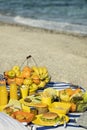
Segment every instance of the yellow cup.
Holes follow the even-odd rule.
[[[18,86],[14,83],[11,83],[10,86],[10,99],[16,99],[17,100],[18,99],[17,90]]]
[[[52,104],[51,103],[51,97],[46,97],[42,96],[42,103],[44,103],[48,105]]]
[[[0,106],[5,105],[7,104],[8,100],[8,93],[6,87],[6,85],[0,85]]]
[[[28,87],[23,85],[20,89],[22,98],[26,98],[28,95]]]

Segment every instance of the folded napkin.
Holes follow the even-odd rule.
[[[23,125],[23,124],[9,116],[4,113],[0,112],[0,130],[30,130],[28,128]]]

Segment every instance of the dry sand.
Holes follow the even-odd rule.
[[[28,55],[32,55],[39,67],[40,66],[45,66],[47,67],[52,79],[50,80],[54,81],[59,82],[57,81],[64,82],[69,82],[80,85],[87,89],[87,37],[76,36],[72,35],[57,33],[43,30],[39,29],[32,28],[21,26],[4,24],[0,23],[0,73],[2,73],[6,70],[11,69],[12,66],[15,65],[21,65]],[[35,65],[34,62],[30,61],[29,63],[30,67],[31,65]]]

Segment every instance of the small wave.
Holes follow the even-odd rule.
[[[87,26],[83,25],[75,24],[64,22],[57,22],[51,21],[41,20],[28,18],[24,18],[19,16],[13,17],[0,15],[0,21],[10,23],[12,23],[10,24],[14,23],[22,25],[25,25],[33,27],[38,27],[39,28],[51,30],[61,32],[75,33],[76,34],[87,35]]]

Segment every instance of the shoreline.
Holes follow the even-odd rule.
[[[50,31],[27,26],[23,25],[22,26],[18,24],[17,25],[0,22],[0,49],[1,47],[0,56],[0,64],[1,62],[0,69],[0,73],[2,73],[7,70],[11,69],[12,66],[17,64],[20,65],[22,64],[24,60],[28,55],[32,55],[39,67],[40,66],[46,66],[51,76],[51,80],[55,82],[64,82],[71,83],[82,86],[83,87],[87,89],[87,36],[79,36],[68,34],[70,35],[67,34],[55,32]],[[34,65],[34,64],[31,60],[29,64],[30,65]]]
[[[31,29],[35,31],[45,31],[45,32],[59,34],[70,35],[78,37],[87,37],[87,34],[83,34],[82,32],[82,35],[79,31],[78,33],[76,32],[72,32],[65,30],[67,31],[61,30],[62,31],[58,30],[48,29],[41,27],[36,27],[28,25],[23,24],[21,23],[13,22],[9,22],[5,21],[7,22],[3,21],[0,21],[0,26],[1,24],[4,25],[17,26],[28,29]]]

